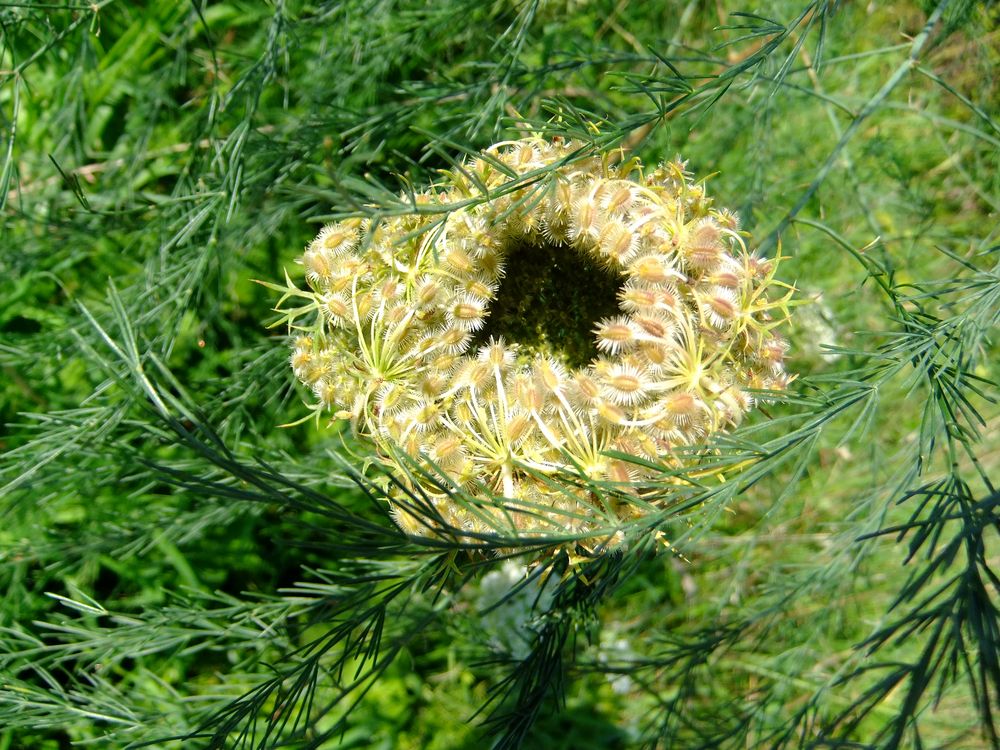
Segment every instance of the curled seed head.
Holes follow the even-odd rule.
[[[533,532],[560,522],[573,532],[593,527],[573,486],[556,490],[539,482],[536,471],[564,465],[568,454],[588,477],[620,483],[622,490],[640,492],[635,480],[652,476],[650,469],[605,455],[610,448],[682,469],[689,459],[675,448],[736,426],[753,404],[748,389],[785,387],[791,378],[783,371],[787,345],[775,333],[778,304],[766,300],[776,264],[749,253],[734,213],[715,209],[680,161],[646,171],[578,153],[578,144],[532,137],[499,144],[415,197],[419,205],[463,206],[435,215],[420,211],[368,221],[344,221],[323,229],[301,258],[310,287],[309,304],[286,311],[295,331],[313,332],[294,341],[291,368],[319,399],[315,409],[350,418],[357,434],[371,439],[386,464],[396,465],[394,445],[472,492],[487,491],[533,502],[537,512],[512,511],[501,518],[486,504],[475,517],[436,487],[413,480],[440,513],[437,520],[396,512],[401,526],[410,533],[432,535],[442,524],[483,533],[508,522],[513,530]],[[472,347],[473,333],[484,329],[507,263],[533,262],[521,247],[544,252],[554,245],[571,245],[581,258],[564,279],[599,262],[618,282],[618,311],[588,317],[598,355],[588,365],[571,368],[565,363],[582,343],[541,332],[540,343],[519,345],[496,338]],[[502,190],[512,171],[546,173],[537,186]],[[624,502],[613,509],[622,518],[642,510]],[[542,319],[553,312],[540,307],[529,314]]]

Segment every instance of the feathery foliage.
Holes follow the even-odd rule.
[[[25,2],[0,4],[0,421],[0,747],[46,750],[76,743],[115,748],[553,747],[810,748],[1000,747],[1000,489],[997,325],[1000,319],[1000,9],[964,0],[868,4],[781,0],[759,15],[736,2],[291,0]],[[612,553],[575,544],[573,533],[406,537],[390,519],[387,499],[427,518],[436,511],[419,487],[434,486],[472,510],[489,499],[400,454],[398,473],[387,472],[342,422],[318,430],[291,371],[274,292],[251,281],[281,279],[324,222],[454,210],[417,204],[419,190],[491,143],[532,133],[581,142],[570,162],[627,148],[651,165],[681,155],[723,206],[736,208],[764,254],[790,256],[777,273],[799,291],[787,367],[799,377],[759,413],[682,467],[618,452],[607,457],[636,464],[677,501],[616,525],[627,541]],[[611,508],[629,488],[569,472],[538,479]],[[545,178],[544,170],[496,189],[501,195]]]

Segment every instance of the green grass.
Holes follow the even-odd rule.
[[[0,749],[47,750],[90,742],[96,747],[488,747],[998,747],[1000,584],[996,581],[1000,412],[996,406],[1000,304],[1000,17],[995,3],[772,3],[756,17],[738,3],[553,0],[549,2],[105,2],[3,3],[0,13]],[[275,296],[252,280],[280,281],[325,220],[406,210],[403,184],[424,185],[456,159],[529,128],[610,148],[625,145],[649,164],[681,154],[721,206],[735,209],[768,255],[782,242],[781,278],[799,288],[789,367],[799,379],[723,445],[722,462],[764,453],[762,461],[654,520],[674,547],[655,553],[637,541],[629,553],[589,562],[565,576],[549,610],[488,608],[480,592],[496,560],[405,540],[389,520],[375,477],[361,489],[351,476],[366,448],[344,431],[292,423],[309,413],[289,367],[285,331],[269,328]],[[514,660],[495,628],[506,611],[534,648]]]

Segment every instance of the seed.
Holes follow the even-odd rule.
[[[415,296],[417,305],[424,308],[429,307],[436,303],[440,296],[442,289],[441,285],[437,280],[429,276],[423,278],[419,283],[417,287]]]
[[[461,249],[456,247],[452,247],[444,254],[444,262],[457,271],[463,274],[468,274],[475,270],[475,264],[469,255]]]
[[[325,295],[324,304],[327,310],[334,319],[335,323],[342,324],[349,315],[350,308],[346,300],[340,295]]]
[[[326,282],[335,275],[336,260],[328,250],[320,247],[307,250],[303,257],[303,262],[305,266],[307,280],[313,285]]]
[[[573,223],[571,228],[573,239],[578,242],[588,239],[596,238],[599,231],[599,210],[593,196],[589,194],[577,200],[573,207],[574,211]]]
[[[611,366],[602,378],[603,387],[602,392],[603,396],[616,404],[632,406],[642,400],[649,392],[644,372],[637,367],[627,364],[617,364]]]
[[[473,331],[480,329],[485,323],[486,312],[484,303],[470,296],[463,296],[453,303],[449,311],[449,321],[462,330]]]
[[[630,276],[634,279],[648,283],[657,284],[672,282],[680,276],[666,256],[657,254],[644,256],[633,262],[628,271]]]
[[[555,361],[546,357],[536,361],[535,368],[536,372],[544,387],[551,392],[556,393],[560,392],[565,385],[566,373],[562,365]]]
[[[636,242],[634,235],[625,225],[618,221],[608,221],[601,229],[598,236],[598,245],[601,253],[614,265],[619,265],[627,261],[635,253]]]
[[[631,205],[633,198],[633,188],[629,185],[623,185],[613,190],[609,195],[605,203],[605,210],[609,213],[617,213],[625,210]]]
[[[574,378],[574,382],[580,394],[585,400],[590,401],[598,397],[600,391],[596,382],[590,377],[583,373],[578,373]]]
[[[673,329],[673,325],[668,321],[660,317],[651,315],[636,315],[633,319],[636,324],[646,333],[655,339],[666,339]]]
[[[625,415],[624,411],[608,401],[600,399],[595,402],[595,407],[599,416],[603,419],[614,424],[619,424],[625,420]]]
[[[685,392],[679,392],[670,395],[663,400],[663,406],[668,416],[675,424],[682,425],[687,425],[693,422],[700,408],[700,402],[693,394]]]
[[[635,330],[626,317],[603,320],[595,330],[598,349],[613,355],[632,346],[635,341]]]

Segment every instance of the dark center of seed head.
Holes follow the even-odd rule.
[[[521,241],[512,241],[506,251],[505,273],[485,325],[474,338],[473,346],[482,346],[492,335],[520,345],[522,353],[529,355],[540,353],[551,354],[573,368],[585,366],[598,354],[593,330],[599,320],[619,313],[617,294],[623,281],[622,276],[599,265],[584,253],[570,246]]]

